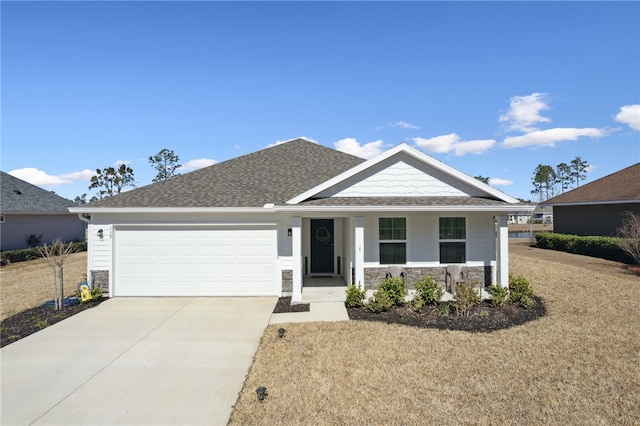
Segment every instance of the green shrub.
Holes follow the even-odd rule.
[[[366,290],[362,289],[358,286],[354,284],[347,286],[346,292],[346,296],[345,305],[350,308],[361,307],[363,306],[366,295]]]
[[[435,305],[439,302],[443,295],[444,291],[431,275],[427,275],[416,283],[416,294],[414,298],[414,306],[417,310],[421,309],[423,305]]]
[[[102,296],[102,290],[100,287],[96,287],[91,290],[91,299],[92,301],[96,301],[100,299]]]
[[[596,236],[580,236],[543,231],[535,234],[535,246],[544,249],[549,249],[600,258],[628,263],[633,263],[633,258],[618,246],[622,240],[620,238]]]
[[[394,305],[394,304],[389,295],[386,291],[377,290],[368,300],[366,307],[373,312],[378,313],[386,311]]]
[[[456,314],[459,315],[469,316],[471,309],[479,304],[481,300],[480,296],[476,290],[477,284],[476,282],[471,281],[469,282],[456,283],[455,288],[455,293],[452,305],[456,310]]]
[[[382,291],[388,295],[391,301],[392,305],[400,306],[404,304],[406,294],[407,294],[405,282],[402,278],[398,277],[390,277],[382,280],[378,287],[378,292]]]
[[[42,257],[35,246],[27,249],[8,250],[0,252],[0,265],[4,266],[8,264],[31,260],[38,259]],[[73,244],[74,248],[74,252],[81,252],[87,250],[87,246],[86,242],[77,242]]]
[[[533,290],[528,280],[522,276],[510,275],[509,280],[509,302],[512,303],[518,304],[525,309],[529,309],[536,305],[535,303]]]
[[[509,295],[509,291],[508,287],[503,287],[499,285],[492,285],[487,288],[488,293],[492,296],[491,303],[492,307],[501,308],[507,303]]]

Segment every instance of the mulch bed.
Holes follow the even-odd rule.
[[[291,295],[286,297],[280,297],[272,313],[279,313],[302,312],[309,312],[310,307],[309,303],[291,304]]]
[[[95,301],[77,304],[72,306],[67,306],[60,310],[56,310],[51,307],[40,306],[23,311],[4,320],[0,324],[0,348],[28,336],[45,328],[87,309],[94,307],[101,303],[107,298],[102,298]]]
[[[392,324],[399,324],[423,328],[433,328],[447,330],[457,330],[473,332],[490,332],[516,326],[543,317],[546,313],[546,308],[542,298],[534,297],[536,304],[533,308],[527,310],[515,305],[507,305],[500,309],[492,307],[486,300],[472,309],[469,316],[457,316],[454,308],[450,307],[448,315],[442,316],[446,303],[442,303],[437,306],[424,306],[420,312],[415,312],[409,304],[399,307],[394,307],[385,312],[375,313],[365,307],[357,308],[347,308],[348,315],[351,320],[377,321]]]

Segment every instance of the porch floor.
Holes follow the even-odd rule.
[[[302,301],[304,303],[321,302],[344,302],[346,298],[346,285],[343,278],[340,276],[315,277],[309,276],[303,278]]]

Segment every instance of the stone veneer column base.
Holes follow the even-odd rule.
[[[440,266],[436,267],[403,267],[407,274],[407,289],[415,289],[415,283],[421,279],[426,275],[431,275],[444,289],[445,285],[446,266]],[[476,281],[487,287],[491,284],[492,270],[492,266],[476,266],[472,267],[467,267],[468,280]],[[364,272],[365,280],[365,288],[375,290],[382,279],[384,279],[387,271],[387,267],[376,267],[372,268],[365,268]]]
[[[91,278],[91,284],[92,288],[99,287],[101,288],[103,296],[109,296],[109,271],[99,270],[90,270]]]

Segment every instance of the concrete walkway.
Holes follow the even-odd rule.
[[[172,424],[177,425],[226,425],[277,299],[272,298],[114,298],[1,349],[1,425],[47,424],[52,425],[152,425]]]
[[[303,303],[309,303],[310,312],[300,312],[272,314],[269,324],[277,324],[291,322],[341,321],[349,319],[344,303],[346,295],[346,286],[329,287],[325,286],[321,287],[303,287]]]

